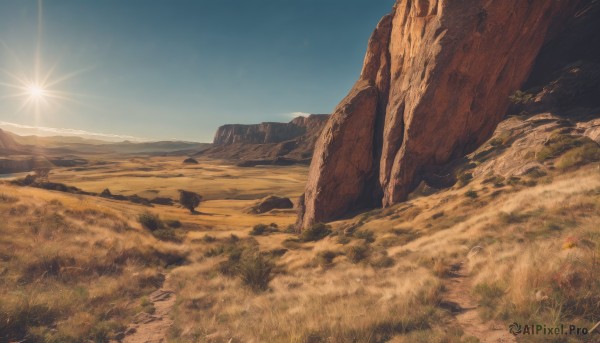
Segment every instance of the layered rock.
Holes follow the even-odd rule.
[[[219,127],[215,135],[212,148],[202,152],[201,155],[209,157],[241,160],[247,165],[272,164],[277,158],[294,162],[304,160],[310,160],[317,139],[329,116],[320,114],[314,114],[306,117],[298,117],[287,123],[280,123],[272,122],[250,125],[232,124]]]
[[[506,112],[509,95],[519,88],[527,78],[537,55],[550,31],[559,29],[564,19],[575,11],[578,0],[489,1],[477,0],[398,0],[392,12],[381,20],[370,40],[361,76],[349,94],[334,111],[316,145],[305,193],[301,200],[298,223],[301,227],[337,218],[355,209],[374,206],[387,206],[404,200],[420,181],[423,175],[452,160],[473,151],[489,137]]]

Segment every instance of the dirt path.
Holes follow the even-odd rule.
[[[508,343],[516,342],[515,337],[509,333],[507,326],[494,321],[484,322],[477,312],[477,302],[471,295],[471,279],[468,274],[466,264],[469,263],[465,261],[454,266],[451,277],[446,281],[446,293],[442,305],[453,313],[457,322],[461,326],[465,336],[472,336],[478,339],[483,343],[498,343],[496,342]]]
[[[176,296],[172,290],[168,289],[168,276],[161,288],[150,295],[149,300],[153,303],[155,310],[154,314],[141,313],[136,316],[133,324],[131,324],[125,332],[125,336],[122,342],[127,343],[155,343],[166,342],[165,338],[173,322],[170,318],[170,314],[176,300]]]

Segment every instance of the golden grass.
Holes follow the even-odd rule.
[[[79,342],[91,339],[98,342],[107,341],[115,333],[124,329],[134,314],[140,311],[140,297],[159,287],[164,279],[164,270],[170,265],[182,264],[186,257],[185,251],[180,247],[158,241],[143,231],[125,216],[73,196],[32,189],[23,189],[2,185],[0,191],[3,195],[0,205],[0,252],[0,341],[25,339],[29,342]]]
[[[157,158],[118,163],[101,185],[103,171],[97,170],[51,175],[51,179],[98,192],[110,185],[111,191],[143,194],[156,188],[162,196],[180,188],[195,191],[210,199],[200,205],[197,216],[178,206],[157,206],[150,208],[126,202],[25,188],[0,187],[0,210],[11,218],[1,230],[0,251],[16,246],[14,257],[1,260],[2,292],[11,296],[0,305],[15,314],[18,308],[32,308],[44,315],[26,329],[46,341],[53,337],[103,337],[120,330],[135,311],[152,311],[144,296],[160,282],[159,273],[170,272],[170,283],[178,297],[172,315],[175,322],[168,338],[170,342],[470,342],[469,334],[457,327],[453,315],[440,305],[453,264],[467,260],[472,283],[471,295],[479,301],[481,317],[506,322],[535,319],[550,324],[560,321],[589,326],[598,316],[600,287],[592,275],[597,275],[600,238],[596,232],[600,221],[600,175],[595,164],[560,174],[552,172],[532,184],[529,176],[492,183],[476,172],[466,188],[456,187],[425,196],[412,196],[410,201],[388,208],[371,211],[350,219],[335,222],[314,236],[289,233],[285,228],[296,219],[293,211],[275,211],[261,215],[250,215],[242,211],[265,193],[294,197],[302,191],[306,167],[251,169],[201,162],[198,168],[181,166],[178,161]],[[157,214],[163,221],[179,220],[185,237],[180,245],[158,241],[135,220],[145,210]],[[165,251],[175,251],[188,250],[188,263],[165,271]],[[26,280],[28,291],[41,297],[17,297],[18,282]],[[270,228],[272,222],[279,228],[258,233],[253,227],[261,223]],[[159,177],[183,172],[186,177],[163,178]],[[47,331],[56,324],[61,336]],[[197,180],[190,183],[179,183],[186,178]],[[152,177],[127,175],[134,172]],[[109,319],[99,313],[110,312]]]

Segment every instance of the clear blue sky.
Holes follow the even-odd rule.
[[[100,1],[46,0],[42,5],[42,24],[38,32],[38,2],[34,0],[0,0],[0,83],[0,123],[77,130],[153,139],[179,139],[211,142],[215,128],[223,124],[290,120],[293,112],[329,113],[344,96],[358,77],[369,37],[379,19],[391,10],[394,0],[104,0]],[[68,100],[52,100],[46,105],[41,105],[38,114],[30,104],[18,112],[28,95],[13,97],[15,80],[6,73],[33,79],[38,36],[40,40],[40,70],[42,74],[56,66],[50,79],[69,78],[48,88],[46,92],[61,92]]]

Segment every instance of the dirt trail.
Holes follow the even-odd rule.
[[[127,343],[155,343],[166,342],[166,337],[169,330],[173,323],[170,317],[171,311],[176,301],[176,297],[173,291],[168,288],[168,276],[161,288],[150,295],[149,300],[153,303],[155,310],[154,314],[141,313],[136,316],[133,324],[131,324],[125,332],[125,336],[122,342]]]
[[[515,337],[509,333],[508,327],[504,324],[492,321],[486,322],[482,320],[477,312],[477,302],[471,295],[471,279],[468,274],[467,262],[463,261],[453,267],[450,278],[445,282],[446,292],[442,305],[450,310],[454,315],[458,323],[464,332],[465,336],[472,336],[478,339],[483,343],[495,343],[499,342],[506,343],[511,343],[516,342]]]

